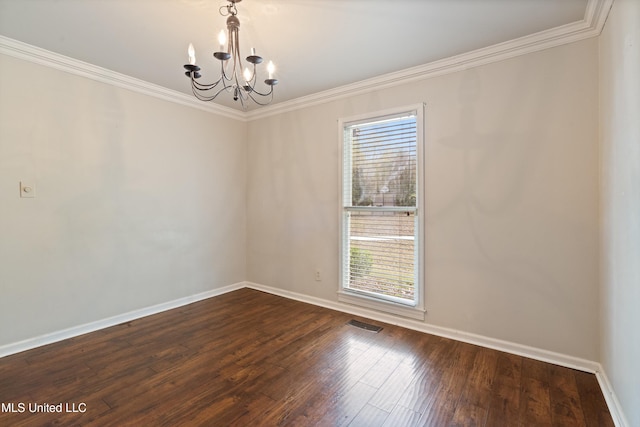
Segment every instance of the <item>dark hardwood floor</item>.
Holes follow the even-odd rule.
[[[85,425],[177,426],[182,425],[226,426],[396,426],[610,426],[614,425],[594,375],[369,320],[360,320],[385,327],[379,334],[347,325],[353,316],[248,289],[243,289],[180,308],[0,359],[0,398],[5,412],[0,412],[0,426]],[[62,410],[85,410],[81,412],[29,412],[33,403],[63,404]],[[24,403],[24,412],[8,412],[11,402],[15,411]]]

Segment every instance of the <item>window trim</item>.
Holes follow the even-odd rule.
[[[426,311],[425,306],[425,262],[425,211],[424,207],[425,191],[425,124],[424,117],[425,103],[407,106],[342,118],[338,119],[338,156],[339,160],[338,169],[338,193],[339,197],[338,216],[339,231],[338,282],[338,301],[414,319],[424,320]],[[385,119],[404,114],[416,114],[416,158],[417,170],[416,185],[417,203],[415,209],[418,229],[416,233],[418,257],[416,264],[418,269],[416,291],[417,295],[416,302],[414,306],[396,302],[386,299],[378,298],[356,290],[351,290],[343,288],[344,268],[344,193],[344,163],[345,159],[344,144],[344,130],[345,126]]]

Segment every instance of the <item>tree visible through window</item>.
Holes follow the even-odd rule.
[[[415,111],[353,122],[341,123],[343,135],[342,274],[342,290],[411,306],[418,305],[419,257],[417,210],[418,150],[418,113]]]

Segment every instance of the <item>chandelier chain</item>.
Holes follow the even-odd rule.
[[[219,8],[219,11],[220,15],[225,16],[234,16],[238,13],[236,5],[234,2],[233,2],[228,5],[224,5]],[[226,8],[226,14],[224,11]]]

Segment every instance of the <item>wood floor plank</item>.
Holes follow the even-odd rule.
[[[500,425],[518,425],[519,421],[520,394],[521,384],[522,357],[504,353],[500,353],[498,357],[493,387],[490,397],[489,409],[486,422],[487,426]]]
[[[614,426],[594,375],[369,320],[248,289],[242,289],[213,298],[0,359],[0,399],[6,410],[0,413],[0,425],[23,426],[44,425],[120,426],[124,425],[335,426],[549,425]],[[9,403],[86,404],[86,412],[9,412]],[[384,327],[378,334],[346,324],[351,318]]]
[[[592,427],[611,427],[614,425],[613,420],[607,408],[603,403],[604,397],[596,379],[595,375],[577,371],[573,371],[579,396],[585,420],[587,426]]]
[[[560,425],[569,427],[574,426],[580,426],[586,424],[575,379],[574,372],[571,370],[552,365],[550,367],[550,395],[552,418],[553,425]]]
[[[332,395],[324,403],[320,400],[315,400],[312,404],[313,408],[307,411],[309,421],[315,425],[348,426],[361,411],[377,390],[369,385],[359,382],[345,392]]]
[[[470,403],[461,399],[458,405],[451,421],[448,425],[452,427],[459,427],[484,426],[488,411],[487,409]]]
[[[400,363],[383,384],[379,388],[375,395],[370,399],[369,404],[373,405],[388,412],[392,411],[406,390],[412,383],[414,378],[417,374],[413,366],[404,363]]]
[[[404,407],[400,405],[396,405],[388,416],[383,424],[383,427],[411,426],[416,425],[421,417],[421,414],[410,409]]]
[[[551,405],[549,391],[549,365],[542,362],[529,359],[523,359],[520,410],[520,420],[522,424],[527,425],[548,426],[552,426]]]
[[[489,426],[506,425],[506,426],[519,425],[520,388],[503,383],[496,383],[491,393],[491,398],[485,425]]]
[[[401,360],[399,355],[395,353],[387,351],[377,362],[364,376],[361,380],[364,383],[376,388],[381,387],[387,380],[400,364]]]
[[[416,376],[399,401],[399,404],[416,412],[423,414],[428,407],[432,404],[441,383],[440,380],[445,370],[441,368],[450,354],[451,348],[455,343],[454,341],[438,337],[432,337],[431,344],[428,348],[419,349],[419,354],[423,355],[423,364],[418,367]]]
[[[444,371],[440,379],[440,383],[438,388],[434,393],[429,406],[425,410],[420,420],[421,424],[428,426],[437,426],[448,425],[451,423],[466,381],[479,347],[463,343],[455,343],[451,350],[449,357],[442,368]]]
[[[491,391],[496,371],[498,358],[498,352],[484,348],[478,350],[459,401],[453,416],[452,425],[457,426],[469,425],[484,426],[489,409],[491,398]]]
[[[384,425],[385,421],[389,417],[389,413],[379,408],[369,405],[365,405],[352,421],[347,425],[350,427],[376,427]]]

